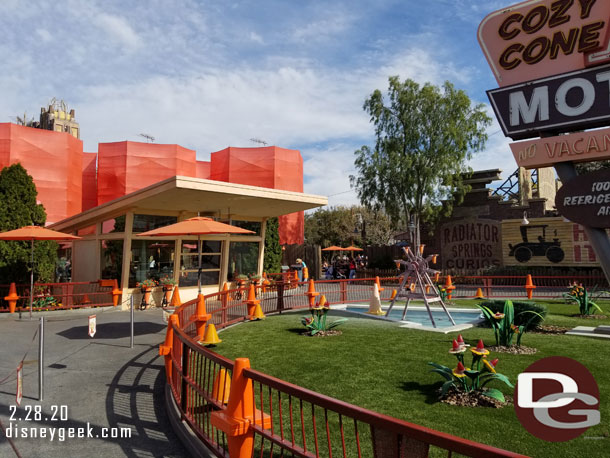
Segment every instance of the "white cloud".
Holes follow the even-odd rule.
[[[35,30],[38,36],[39,36],[43,43],[48,43],[53,40],[52,39],[53,37],[51,33],[47,30],[43,28]]]
[[[109,39],[124,46],[129,50],[134,50],[138,48],[143,44],[140,38],[130,25],[125,18],[105,13],[99,13],[94,16],[94,23],[106,33]]]
[[[264,41],[261,35],[260,35],[255,32],[251,31],[249,35],[250,42],[251,41],[260,44],[264,44]]]

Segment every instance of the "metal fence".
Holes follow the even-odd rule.
[[[250,368],[248,359],[228,360],[197,343],[198,308],[196,299],[182,305],[170,317],[165,344],[159,348],[165,359],[167,379],[175,405],[194,434],[217,456],[240,457],[286,455],[301,457],[414,457],[440,456],[505,457],[519,457],[523,456],[406,422],[349,404],[275,378]],[[204,296],[206,311],[212,317],[206,322],[221,328],[247,319],[246,290],[242,288]],[[257,299],[266,314],[308,307],[307,284],[289,285],[279,282],[272,288],[257,287],[256,292]],[[316,291],[325,295],[330,303],[363,301],[369,300],[374,279],[314,282]],[[397,283],[396,278],[379,280],[383,288],[382,297],[388,298]]]
[[[114,280],[100,280],[95,282],[48,283],[34,283],[33,310],[38,311],[90,307],[113,306],[113,298]],[[17,311],[29,310],[30,292],[30,284],[16,284],[16,292],[19,297],[17,301]],[[0,313],[9,311],[8,302],[4,299],[9,293],[10,285],[0,285]]]

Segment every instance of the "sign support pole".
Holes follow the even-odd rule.
[[[133,295],[131,295],[130,298],[130,348],[134,348],[134,306]]]
[[[44,316],[40,316],[39,333],[39,346],[38,361],[39,381],[38,400],[41,401],[43,400],[44,386]]]
[[[590,243],[594,250],[601,265],[607,280],[610,284],[610,239],[604,229],[582,226],[588,238]],[[572,162],[555,163],[555,168],[558,176],[564,185],[578,176],[575,168]]]

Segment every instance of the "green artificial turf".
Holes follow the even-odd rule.
[[[437,401],[437,391],[441,385],[441,376],[430,371],[429,361],[453,367],[456,363],[455,357],[448,352],[457,333],[444,334],[400,328],[398,324],[363,318],[353,318],[339,327],[343,335],[319,338],[303,337],[299,318],[308,311],[272,316],[263,321],[249,322],[226,329],[221,334],[223,342],[213,350],[230,358],[248,357],[253,368],[284,380],[357,405],[411,422],[473,440],[535,457],[607,457],[610,449],[610,378],[608,374],[610,341],[576,336],[525,334],[521,345],[538,348],[536,355],[516,355],[492,353],[489,358],[499,358],[497,369],[515,383],[518,374],[537,359],[550,356],[566,356],[580,361],[593,373],[600,388],[601,424],[591,428],[581,437],[565,443],[551,443],[540,440],[529,434],[517,420],[512,405],[499,409],[450,406]],[[544,323],[563,326],[610,324],[610,319],[588,320],[569,316],[578,313],[578,307],[558,302],[538,301],[548,306],[549,313]],[[481,337],[488,346],[495,344],[492,329],[474,328],[462,332],[467,343],[475,344]],[[512,394],[512,390],[498,381],[490,384],[507,394]],[[601,303],[604,313],[610,317],[610,304]],[[474,306],[474,301],[459,301],[459,306]]]

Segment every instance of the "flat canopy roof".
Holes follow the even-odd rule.
[[[88,226],[100,221],[131,211],[139,213],[154,212],[184,212],[205,214],[228,215],[235,219],[273,217],[327,205],[328,201],[327,197],[288,191],[181,176],[175,176],[60,221],[49,226],[51,228],[64,231]]]

